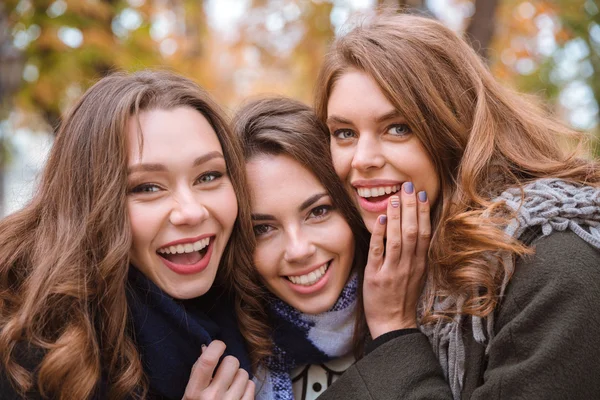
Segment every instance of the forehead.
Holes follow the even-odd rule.
[[[336,81],[333,85],[327,106],[328,116],[340,114],[368,114],[375,117],[384,114],[393,112],[396,108],[387,98],[374,79],[369,75],[361,71],[351,69],[343,73]]]
[[[158,109],[149,110],[141,112],[136,119],[135,115],[129,119],[127,126],[127,136],[129,147],[130,163],[149,158],[159,160],[166,157],[183,156],[187,153],[192,153],[216,151],[222,152],[221,145],[216,133],[206,118],[199,112],[189,107],[179,107],[170,110]]]
[[[325,188],[311,171],[295,160],[285,155],[257,155],[247,162],[247,170],[248,180],[252,194],[253,211],[260,209],[268,212],[267,208],[276,208],[295,207],[314,194],[324,192]]]

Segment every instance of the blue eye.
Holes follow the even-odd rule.
[[[405,136],[413,132],[407,124],[393,124],[395,125],[391,125],[386,132],[394,136],[401,136],[399,137]]]
[[[332,134],[335,138],[340,139],[348,139],[356,137],[356,136],[355,132],[349,129],[338,129],[340,130],[335,130]]]
[[[258,224],[260,225],[255,225],[253,228],[255,236],[259,237],[260,236],[264,235],[272,231],[273,229],[273,227],[269,225],[265,224]]]
[[[130,190],[130,193],[136,193],[134,194],[141,193],[154,193],[160,191],[160,189],[157,185],[145,183],[146,184],[142,184],[135,187]]]

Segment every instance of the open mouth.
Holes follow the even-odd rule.
[[[362,187],[356,188],[357,193],[360,197],[369,202],[379,202],[388,198],[399,191],[402,185],[394,185],[390,186],[373,187],[369,188]]]
[[[211,237],[206,237],[195,242],[164,247],[157,250],[158,255],[171,263],[181,265],[195,265],[203,259],[208,250]]]
[[[294,276],[286,276],[287,279],[294,284],[304,286],[310,286],[314,285],[320,281],[325,275],[331,264],[331,259],[330,261],[313,271],[309,273],[304,275]]]

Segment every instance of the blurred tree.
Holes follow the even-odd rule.
[[[424,0],[378,0],[378,6],[385,6],[396,7],[400,10],[406,9],[421,10],[426,10],[426,5]]]
[[[472,47],[484,58],[488,59],[488,47],[494,34],[495,24],[495,15],[499,0],[475,0],[474,5],[475,8],[474,13],[470,20],[465,33],[465,37],[470,42]]]
[[[148,5],[142,5],[137,9],[129,6],[128,2],[120,0],[89,1],[63,0],[6,0],[8,14],[13,26],[12,32],[15,45],[22,49],[27,59],[24,74],[25,84],[16,100],[21,108],[39,113],[51,127],[56,128],[63,110],[92,83],[113,69],[130,69],[141,66],[161,63],[160,55],[149,35],[150,25],[148,21],[152,8]]]
[[[524,91],[538,94],[549,100],[559,115],[577,129],[599,133],[599,121],[598,106],[600,102],[600,13],[599,6],[593,0],[540,0],[534,1],[512,0],[503,0],[499,6],[496,21],[496,35],[492,41],[490,56],[492,71],[499,78],[514,85]],[[596,154],[600,156],[600,149],[596,146]]]

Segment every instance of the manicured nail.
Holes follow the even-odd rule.
[[[422,191],[418,192],[418,197],[420,202],[426,202],[427,200],[427,195],[425,191]]]
[[[400,204],[400,200],[398,196],[394,196],[390,197],[390,202],[393,208],[398,208]]]
[[[386,215],[382,215],[380,216],[379,216],[378,220],[381,225],[382,225],[386,224],[387,220],[387,216]]]
[[[403,186],[404,186],[404,189],[407,194],[412,194],[414,190],[413,184],[410,182],[405,182]]]

